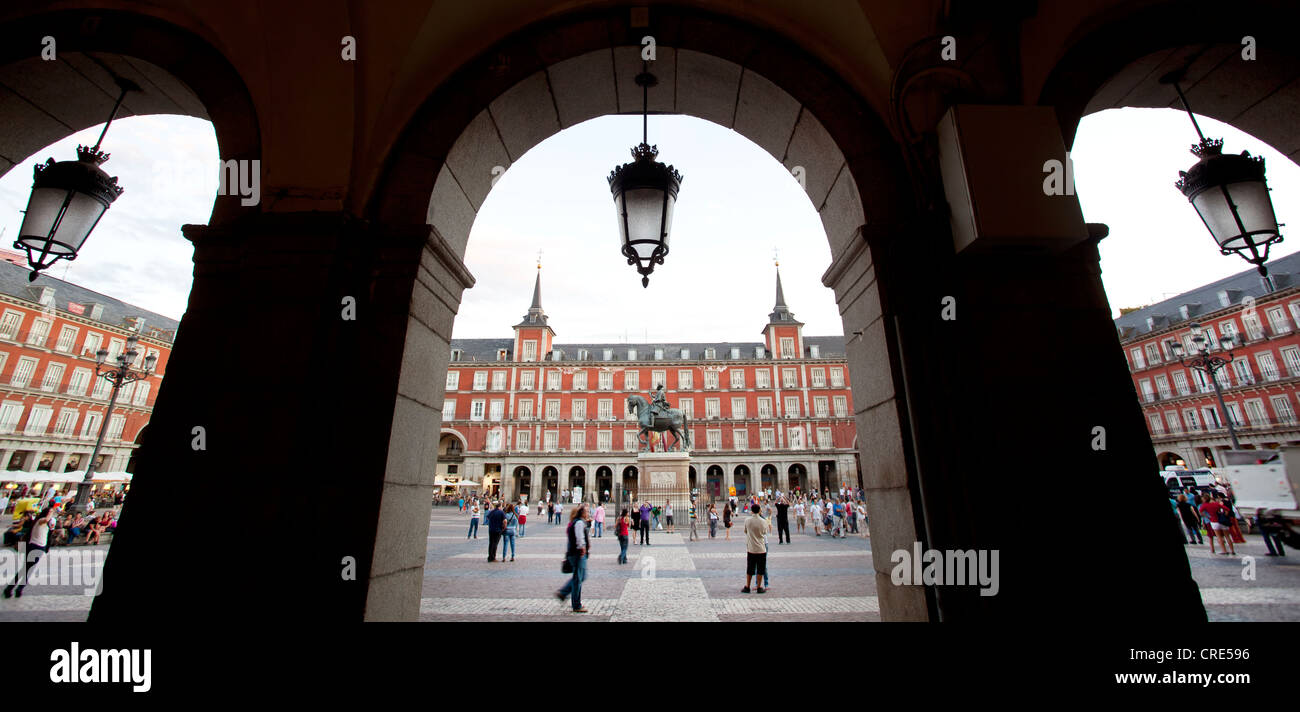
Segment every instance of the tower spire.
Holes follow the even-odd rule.
[[[776,263],[776,294],[773,312],[769,316],[770,323],[798,323],[790,309],[787,305],[785,300],[779,268],[779,262]]]
[[[547,326],[547,318],[541,303],[541,289],[540,276],[541,264],[539,251],[537,266],[537,274],[535,279],[534,290],[531,303],[527,313],[523,318],[522,322],[516,326],[538,325]]]

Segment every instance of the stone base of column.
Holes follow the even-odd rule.
[[[665,502],[670,502],[674,511],[675,524],[684,523],[689,516],[690,498],[689,471],[691,458],[688,452],[643,452],[638,454],[638,486],[634,495],[637,501],[647,501],[653,506],[664,506]]]

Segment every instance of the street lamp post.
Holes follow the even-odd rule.
[[[117,366],[104,368],[109,354],[108,349],[100,348],[96,354],[96,375],[103,378],[112,384],[111,394],[85,476],[78,490],[74,504],[69,508],[72,513],[87,513],[96,460],[102,447],[120,388],[125,384],[145,378],[151,374],[156,362],[156,356],[151,354],[144,358],[144,370],[133,370],[131,366],[138,354],[136,347],[139,338],[133,334],[126,341],[126,350],[117,357]]]
[[[1230,414],[1227,409],[1217,377],[1217,372],[1227,367],[1232,361],[1232,339],[1225,339],[1223,345],[1227,357],[1209,354],[1209,346],[1205,337],[1200,331],[1202,325],[1192,322],[1193,335],[1192,340],[1195,345],[1195,353],[1185,356],[1181,345],[1175,342],[1171,346],[1181,365],[1206,373],[1213,386],[1219,406],[1227,426],[1234,451],[1241,449]]]

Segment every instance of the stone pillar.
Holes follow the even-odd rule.
[[[540,500],[544,501],[543,490],[543,483],[541,475],[541,468],[535,465],[529,466],[530,472],[530,495],[529,493],[530,504]]]
[[[151,422],[144,435],[131,492],[103,574],[104,589],[91,609],[90,621],[180,619],[198,609],[217,620],[336,623],[417,617],[437,451],[427,441],[438,432],[451,325],[463,289],[474,282],[452,249],[427,225],[396,228],[367,224],[340,213],[261,213],[223,227],[185,226],[184,233],[195,245],[193,286]],[[259,582],[257,596],[230,596],[228,586],[196,585],[185,596],[175,597],[175,569],[157,562],[191,560],[187,538],[174,536],[175,502],[201,502],[213,482],[228,481],[234,472],[252,489],[247,501],[229,509],[222,547],[239,561],[241,580]],[[286,521],[331,521],[313,534],[312,543],[284,556],[265,556],[265,532],[281,529]],[[339,378],[340,363],[364,369],[365,379]],[[248,428],[249,413],[277,428]]]
[[[39,464],[42,452],[39,449],[34,451],[27,451],[23,458],[22,471],[27,472],[36,472]]]
[[[595,470],[594,466],[584,465],[584,477],[583,481],[584,497],[585,501],[595,504],[599,502],[599,493],[596,484]]]
[[[55,473],[62,473],[65,466],[69,455],[67,451],[55,453],[50,472]]]
[[[724,500],[729,498],[730,494],[730,488],[735,486],[734,472],[732,464],[726,464],[724,468],[721,496]]]

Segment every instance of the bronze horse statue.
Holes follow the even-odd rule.
[[[638,436],[643,451],[649,451],[649,431],[672,433],[675,439],[668,449],[682,450],[691,445],[686,416],[679,408],[669,408],[666,416],[652,417],[650,403],[642,396],[633,394],[627,398],[628,410],[636,413],[641,427]]]

